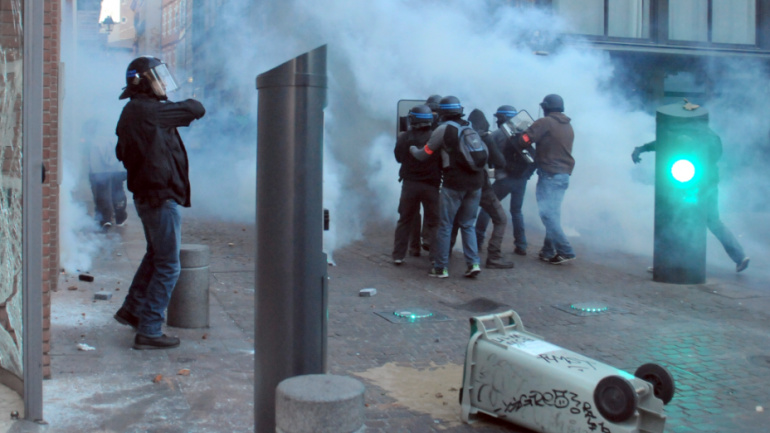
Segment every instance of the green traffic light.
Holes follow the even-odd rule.
[[[690,181],[694,177],[695,173],[695,167],[690,161],[682,159],[675,162],[671,168],[671,172],[674,178],[678,181],[683,183]]]

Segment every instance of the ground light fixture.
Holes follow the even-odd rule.
[[[400,318],[406,319],[414,321],[431,317],[433,313],[425,309],[419,308],[409,308],[407,309],[401,309],[394,311],[394,315]]]
[[[678,181],[684,183],[690,181],[694,177],[695,173],[695,168],[692,162],[685,159],[681,159],[674,163],[671,169],[672,176]]]

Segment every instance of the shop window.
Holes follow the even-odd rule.
[[[756,45],[756,17],[757,7],[756,0],[669,0],[669,39],[680,41],[705,42]]]
[[[744,44],[756,45],[756,0],[713,0],[713,15],[712,42],[719,43]]]
[[[554,9],[558,15],[565,19],[570,27],[569,32],[586,35],[628,38],[649,38],[650,18],[650,0],[554,0]]]

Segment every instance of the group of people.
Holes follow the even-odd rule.
[[[445,278],[449,276],[449,258],[457,233],[461,232],[464,257],[467,265],[465,276],[471,278],[478,276],[481,271],[479,255],[490,219],[494,226],[489,242],[486,267],[492,269],[514,268],[514,263],[503,258],[502,245],[507,219],[500,201],[511,194],[510,211],[513,223],[514,254],[526,255],[528,246],[524,228],[522,208],[527,182],[536,170],[538,177],[536,193],[540,216],[546,230],[545,242],[539,252],[540,259],[556,266],[575,259],[576,255],[561,227],[561,206],[575,162],[572,153],[574,134],[569,118],[564,113],[564,100],[558,95],[550,94],[540,103],[545,115],[523,130],[506,134],[502,126],[519,113],[512,105],[502,105],[495,114],[498,129],[491,131],[483,113],[475,109],[466,121],[464,109],[457,97],[432,95],[424,104],[413,107],[409,112],[408,130],[399,133],[394,151],[396,159],[401,165],[399,175],[402,186],[392,259],[397,266],[402,264],[409,250],[410,256],[420,256],[420,248],[428,251],[433,265],[429,273],[432,277]],[[490,180],[487,167],[494,168],[494,184]],[[420,229],[420,205],[423,210],[424,218]]]

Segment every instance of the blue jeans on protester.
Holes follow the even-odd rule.
[[[463,244],[463,250],[467,266],[480,263],[474,226],[481,196],[481,189],[468,191],[456,191],[442,186],[440,193],[439,210],[439,225],[436,237],[436,250],[431,251],[435,259],[435,268],[448,268],[451,230],[456,216],[458,217]]]
[[[561,173],[557,174],[550,173],[537,169],[538,181],[536,189],[536,195],[540,217],[546,229],[546,234],[543,247],[541,251],[541,256],[550,257],[559,254],[566,258],[575,258],[575,253],[561,227],[561,207],[564,195],[569,185],[570,175]]]
[[[522,209],[528,178],[518,178],[506,177],[495,181],[492,187],[499,201],[501,201],[509,194],[511,195],[510,204],[510,210],[513,226],[514,246],[523,250],[527,250],[527,239],[526,239]],[[483,243],[485,235],[490,219],[489,214],[482,209],[479,214],[476,224],[476,234],[479,244]]]
[[[164,314],[170,300],[171,295],[179,276],[181,268],[179,259],[181,239],[181,213],[175,200],[166,200],[160,207],[154,208],[144,202],[135,202],[136,209],[142,223],[147,243],[147,251],[135,275],[122,308],[139,318],[138,334],[148,337],[160,337]]]

